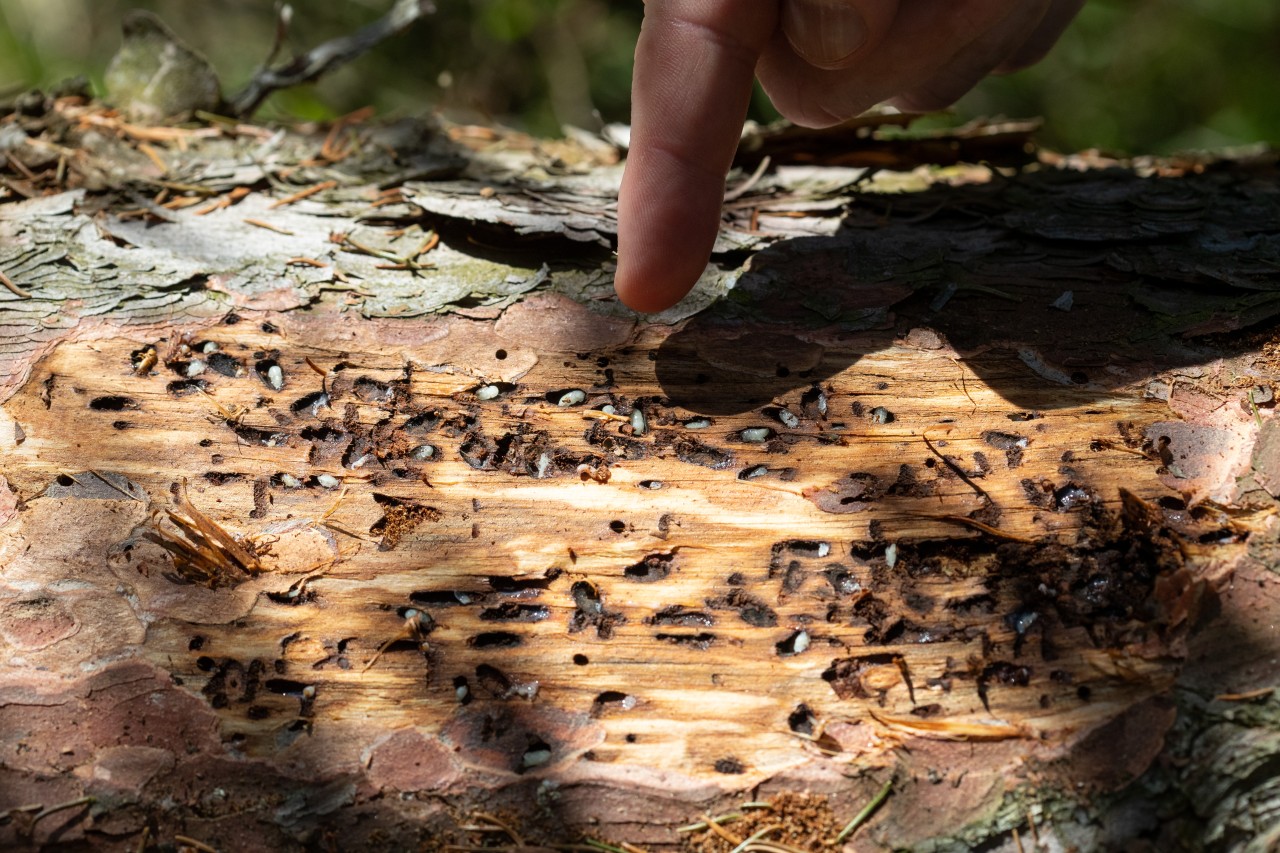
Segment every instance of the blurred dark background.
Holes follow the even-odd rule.
[[[1092,0],[1052,54],[1034,69],[987,81],[957,105],[951,120],[959,122],[978,116],[1044,116],[1041,142],[1060,151],[1097,147],[1116,153],[1159,153],[1280,141],[1280,1],[1264,0]],[[556,135],[564,123],[595,129],[603,122],[627,120],[632,49],[642,13],[641,0],[438,0],[439,11],[397,39],[313,85],[275,95],[259,114],[260,118],[328,118],[372,103],[381,113],[406,114],[436,109],[457,120],[503,123],[543,135]],[[274,32],[273,0],[0,0],[0,95],[84,73],[101,92],[101,75],[119,42],[119,20],[135,5],[157,11],[185,40],[212,59],[228,95],[240,87],[268,52]],[[289,47],[300,51],[373,20],[390,8],[391,0],[296,0]],[[752,117],[764,120],[774,117],[766,99],[758,95]]]

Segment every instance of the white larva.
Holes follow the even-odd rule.
[[[870,414],[873,421],[878,424],[886,424],[895,420],[893,415],[888,409],[878,406],[871,410]]]
[[[549,749],[534,749],[526,752],[523,757],[521,764],[523,769],[528,769],[536,767],[546,763],[551,759],[552,754]]]
[[[477,389],[475,393],[476,398],[482,401],[492,400],[498,397],[500,393],[500,389],[495,385],[484,385]]]
[[[557,402],[557,406],[564,407],[579,405],[584,402],[586,398],[586,394],[583,390],[577,389],[573,389],[562,394]]]
[[[510,695],[517,696],[524,699],[530,700],[534,699],[539,691],[540,685],[540,681],[534,681],[526,682],[513,685],[510,691]]]

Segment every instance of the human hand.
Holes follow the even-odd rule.
[[[1035,63],[1047,52],[1083,4],[1083,0],[646,0],[644,24],[637,44],[633,86],[631,143],[619,201],[618,267],[614,283],[621,301],[639,312],[661,311],[682,299],[703,272],[719,229],[725,177],[735,152],[756,74],[781,115],[798,124],[815,128],[838,124],[885,100],[909,113],[940,109],[955,101],[988,74],[1008,72]]]

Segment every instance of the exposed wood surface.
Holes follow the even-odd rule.
[[[473,808],[502,813],[533,839],[567,842],[590,836],[659,847],[692,836],[676,831],[707,811],[785,790],[827,794],[840,824],[892,780],[892,795],[850,841],[856,847],[964,844],[1052,815],[1079,790],[1111,791],[1142,774],[1175,721],[1172,697],[1191,629],[1233,569],[1273,586],[1265,567],[1276,546],[1274,270],[1220,253],[1213,273],[1238,291],[1215,295],[1193,282],[1210,241],[1275,240],[1275,168],[1237,164],[1229,178],[1169,174],[1165,183],[1135,184],[1134,174],[1047,172],[990,186],[985,169],[911,197],[866,195],[840,217],[838,233],[756,244],[740,280],[726,271],[708,273],[714,288],[740,288],[693,319],[599,313],[601,258],[518,251],[562,265],[550,277],[583,300],[545,290],[537,265],[481,253],[490,303],[410,320],[379,318],[378,274],[350,247],[313,264],[340,272],[338,295],[267,265],[220,272],[207,286],[231,295],[211,306],[202,286],[171,303],[172,323],[154,307],[176,284],[151,286],[145,323],[79,318],[39,345],[11,322],[10,394],[0,415],[6,502],[0,502],[0,808],[97,798],[29,826],[30,812],[11,812],[5,843],[58,839],[131,848],[180,834],[222,848],[406,845],[478,838],[461,827]],[[438,258],[451,282],[472,273],[468,235],[494,240],[494,218],[476,213],[494,194],[460,192],[469,215],[490,225],[426,219],[445,239],[403,230],[413,211],[354,219],[417,249],[390,251],[389,290],[403,305],[432,301],[430,263]],[[200,222],[132,224],[104,199],[101,233],[163,251],[168,235],[197,234]],[[183,526],[242,551],[212,575],[183,556]],[[1092,182],[1105,213],[1056,217],[1044,194]],[[1274,669],[1249,674],[1248,682],[1218,685],[1229,700],[1268,685]],[[311,241],[330,227],[290,219],[291,234]],[[268,210],[269,186],[256,186],[245,209]],[[1260,217],[1230,231],[1232,203]],[[171,274],[181,281],[192,255],[174,251]],[[607,215],[581,226],[607,242]]]
[[[193,686],[208,679],[198,662],[228,658],[247,668],[286,662],[285,676],[317,687],[316,713],[357,720],[371,714],[438,727],[455,714],[454,679],[464,677],[481,697],[493,687],[475,668],[495,665],[518,683],[537,684],[539,702],[585,713],[609,690],[629,696],[629,712],[599,715],[606,744],[591,744],[598,760],[632,760],[697,774],[724,759],[766,775],[810,755],[785,722],[801,702],[818,718],[909,717],[912,708],[933,705],[929,719],[976,721],[994,718],[1034,739],[1113,714],[1112,695],[1129,702],[1124,668],[1145,676],[1152,665],[1123,647],[1092,649],[1083,626],[1058,627],[1051,642],[1066,652],[1059,663],[1040,662],[1038,630],[1031,632],[1032,683],[1014,689],[993,678],[984,710],[972,667],[1019,659],[1007,616],[1025,606],[1015,586],[1032,554],[1056,543],[1068,553],[1080,534],[1082,513],[1054,511],[1051,492],[1035,481],[1036,507],[1021,484],[1030,471],[1055,471],[1069,453],[1080,502],[1087,487],[1115,495],[1121,483],[1150,498],[1164,493],[1148,460],[1127,448],[1089,450],[1091,440],[1116,435],[1115,423],[1153,421],[1155,405],[1134,400],[1061,409],[1021,424],[1008,420],[1016,411],[975,382],[971,402],[959,390],[964,367],[936,353],[886,346],[823,385],[828,415],[806,414],[798,392],[777,399],[800,420],[793,429],[758,413],[712,417],[706,429],[684,427],[697,413],[642,403],[650,429],[633,438],[629,421],[587,419],[588,407],[549,404],[547,393],[595,383],[606,359],[617,384],[591,394],[587,405],[611,401],[629,416],[637,400],[661,397],[644,344],[585,358],[507,345],[507,361],[537,364],[497,400],[476,401],[477,376],[418,369],[439,363],[430,344],[389,355],[323,352],[285,335],[221,326],[198,336],[248,364],[278,350],[288,391],[272,392],[248,368],[240,379],[209,375],[208,393],[174,397],[162,372],[136,378],[129,370],[130,341],[62,347],[8,407],[28,438],[11,459],[10,485],[28,495],[61,476],[107,470],[124,476],[163,503],[170,484],[186,479],[195,505],[241,536],[292,521],[335,541],[309,574],[304,604],[260,604],[232,624],[194,630],[185,622],[151,624],[147,651],[159,660],[186,661],[177,671]],[[980,509],[983,499],[927,449],[921,432],[951,415],[954,423],[931,432],[939,450],[972,471],[975,451],[989,457],[981,488],[1005,511],[998,522],[1008,541],[940,519]],[[123,579],[147,597],[174,591],[166,558],[153,544],[140,543],[118,558]],[[414,606],[433,617],[427,659],[397,646],[366,673],[361,665],[403,628],[396,610]],[[401,534],[370,534],[388,515],[389,499],[440,512]],[[1028,447],[1016,467],[979,435],[1022,433]],[[273,726],[245,725],[242,707],[227,722],[254,738],[249,752],[274,751]],[[822,675],[836,661],[868,658],[874,671],[829,684]],[[332,372],[328,406],[294,415],[323,385],[304,358]],[[895,420],[882,426],[849,411],[857,400],[892,406]],[[911,395],[873,390],[881,377],[911,376]],[[779,651],[800,630],[812,638],[809,650],[791,656]],[[205,608],[236,591],[187,589]],[[889,495],[904,466],[918,474],[904,495]],[[745,443],[740,431],[757,427],[777,434],[764,444]],[[320,663],[339,641],[352,668]],[[274,716],[292,714],[295,701],[265,699]],[[867,494],[838,491],[852,471]],[[762,728],[743,757],[742,727]],[[414,447],[431,447],[440,459],[411,460]],[[122,494],[116,512],[146,513]],[[897,542],[899,558],[890,572],[883,552]],[[235,424],[221,423],[221,410],[246,412]],[[94,437],[66,457],[74,436]],[[263,588],[283,596],[290,585],[278,581]],[[335,480],[328,490],[312,482],[327,472]],[[1089,703],[1077,697],[1083,684],[1095,685]],[[52,376],[48,406],[39,397]],[[771,472],[744,479],[760,464]],[[524,589],[505,595],[503,581]]]

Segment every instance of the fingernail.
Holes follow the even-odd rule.
[[[867,37],[868,28],[860,12],[846,0],[785,0],[783,4],[782,27],[795,52],[809,63],[821,68],[836,66],[859,49]]]

